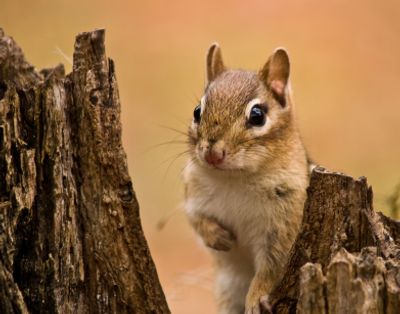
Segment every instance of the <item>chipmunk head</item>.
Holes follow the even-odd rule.
[[[289,93],[289,73],[290,67],[288,55],[284,49],[277,49],[258,73],[248,71],[227,69],[223,62],[220,47],[214,43],[210,48],[207,55],[207,86],[199,104],[194,109],[193,118],[189,131],[190,148],[194,160],[203,166],[223,170],[257,171],[261,166],[270,163],[282,153],[290,143],[288,143],[292,129],[292,106]]]

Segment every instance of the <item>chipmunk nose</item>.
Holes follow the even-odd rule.
[[[224,149],[220,150],[211,149],[207,151],[205,155],[205,159],[208,164],[216,166],[222,163],[225,157],[225,151]]]

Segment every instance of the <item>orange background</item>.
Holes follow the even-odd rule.
[[[304,140],[313,159],[326,167],[356,176],[365,175],[374,188],[376,209],[387,210],[387,198],[400,180],[399,168],[400,102],[398,93],[400,88],[400,1],[382,1],[298,1],[236,0],[208,1],[158,0],[141,1],[1,0],[0,26],[22,46],[29,61],[39,68],[50,67],[62,62],[70,72],[74,37],[79,32],[103,27],[107,29],[106,41],[108,55],[115,60],[122,104],[123,139],[135,188],[140,204],[145,231],[172,313],[215,313],[215,306],[212,295],[213,279],[211,262],[207,254],[198,244],[181,210],[182,192],[180,173],[186,156],[177,156],[187,148],[180,143],[155,146],[170,140],[185,140],[183,136],[162,126],[174,128],[185,132],[192,115],[192,110],[201,96],[205,78],[204,63],[206,49],[214,41],[220,42],[226,63],[234,67],[257,69],[262,66],[271,52],[278,46],[287,47],[292,63],[292,81],[298,118]],[[157,230],[157,223],[168,218],[168,222],[161,230]]]

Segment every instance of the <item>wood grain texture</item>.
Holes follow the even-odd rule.
[[[79,34],[76,39],[72,74],[65,76],[63,65],[37,72],[25,59],[20,48],[0,29],[0,279],[0,309],[0,313],[170,313],[143,233],[139,216],[139,207],[128,171],[126,157],[121,141],[120,104],[114,62],[105,56],[105,31],[101,30]]]
[[[340,173],[334,173],[319,167],[312,172],[301,229],[291,250],[289,260],[286,265],[282,280],[276,285],[270,297],[273,312],[280,313],[359,313],[398,313],[400,301],[399,242],[400,223],[374,211],[372,205],[372,191],[365,178],[355,179]]]

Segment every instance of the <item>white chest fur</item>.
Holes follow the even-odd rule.
[[[187,191],[185,207],[188,215],[203,214],[214,217],[233,230],[237,237],[239,246],[253,250],[253,247],[259,245],[261,241],[265,241],[266,236],[272,229],[285,228],[294,206],[291,196],[296,194],[296,182],[289,182],[287,174],[262,175],[248,175],[223,173],[213,170],[203,169],[197,166],[193,165],[186,168],[184,175]]]

